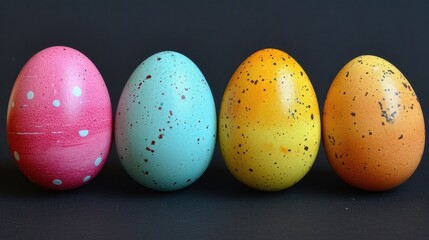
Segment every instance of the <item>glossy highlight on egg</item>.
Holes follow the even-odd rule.
[[[220,148],[226,165],[234,177],[251,188],[264,191],[277,191],[290,187],[302,179],[312,166],[316,158],[320,143],[321,127],[319,109],[316,95],[308,76],[299,64],[289,55],[277,49],[264,49],[254,53],[239,66],[229,81],[223,96],[219,116],[219,136]]]
[[[24,66],[17,77],[10,96],[7,114],[7,137],[10,150],[15,161],[22,173],[31,181],[42,187],[57,190],[65,190],[79,187],[94,179],[104,165],[110,150],[113,128],[111,103],[108,91],[101,75],[93,63],[82,53],[69,47],[55,46],[43,50],[34,55]]]
[[[382,191],[394,188],[405,182],[414,172],[418,166],[423,154],[425,142],[425,127],[422,109],[415,92],[408,80],[395,66],[380,57],[368,55],[364,55],[356,58],[347,63],[336,76],[331,85],[325,101],[322,120],[322,131],[324,147],[329,163],[340,178],[350,185],[360,189],[372,191]]]

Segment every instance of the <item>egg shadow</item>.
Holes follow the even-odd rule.
[[[285,197],[289,195],[293,195],[302,191],[302,186],[297,188],[298,184],[290,188],[279,191],[262,191],[254,189],[240,182],[232,175],[224,164],[217,163],[211,165],[201,178],[195,185],[190,187],[197,194],[204,195],[225,200],[236,200],[261,199]],[[306,184],[304,188],[309,188]]]
[[[302,192],[306,192],[316,194],[320,196],[322,195],[329,196],[339,196],[346,195],[353,189],[338,178],[332,170],[323,167],[313,166],[312,168],[301,181],[297,183]]]
[[[368,191],[356,188],[346,183],[338,177],[332,169],[324,167],[316,167],[318,166],[312,168],[306,176],[298,183],[301,190],[303,192],[314,195],[317,195],[317,197],[331,198],[333,197],[339,199],[343,198],[358,197],[363,197],[367,199],[378,198],[382,195],[384,197],[389,196],[393,196],[398,191],[397,188],[385,191]]]
[[[228,170],[225,165],[218,163],[212,163],[200,179],[192,186],[190,188],[201,193],[202,194],[211,195],[219,197],[225,196],[234,197],[239,197],[245,195],[247,196],[256,194],[260,191],[257,191],[248,187],[236,180]]]
[[[193,196],[198,198],[210,196],[210,197],[223,198],[238,198],[261,195],[261,192],[250,188],[237,181],[222,164],[212,162],[203,175],[192,184],[182,189],[174,191],[157,191],[146,188],[138,183],[129,176],[120,164],[112,164],[105,166],[99,176],[93,180],[94,184],[91,187],[94,194],[97,194],[111,197],[116,196],[139,198],[169,198]]]
[[[210,167],[207,170],[196,182],[182,189],[171,191],[158,191],[147,188],[140,184],[131,177],[128,174],[119,162],[113,159],[112,164],[106,164],[100,174],[93,181],[90,187],[93,194],[105,197],[116,197],[121,198],[125,197],[134,198],[143,198],[147,199],[154,198],[173,198],[188,195],[196,196],[205,192],[209,189],[219,189],[221,186],[212,185],[216,182],[216,176],[206,176],[206,172],[213,173]],[[222,181],[225,178],[221,177]]]
[[[285,197],[289,195],[298,195],[309,198],[323,198],[328,200],[335,198],[347,198],[359,196],[370,198],[376,198],[383,194],[384,196],[394,194],[396,189],[383,192],[376,192],[361,190],[351,186],[342,181],[329,166],[323,165],[316,165],[297,183],[289,188],[279,191],[261,191],[253,189],[241,183],[233,177],[224,164],[212,164],[200,179],[192,186],[188,187],[195,194],[201,194],[208,195],[212,197],[228,199],[252,199],[272,197]]]
[[[126,172],[120,164],[109,164],[103,167],[103,169],[97,177],[92,182],[90,187],[93,194],[111,197],[113,196],[124,197],[122,196],[133,197],[150,197],[161,196],[163,192],[154,191],[144,187],[132,179]]]
[[[61,190],[53,190],[41,187],[33,183],[24,176],[12,159],[4,158],[0,162],[0,196],[23,198],[67,197],[79,194],[84,194],[85,196],[98,195],[102,195],[104,198],[107,195],[123,195],[127,193],[135,195],[140,194],[150,195],[152,191],[146,190],[139,185],[128,176],[119,164],[111,164],[107,163],[96,177],[86,184],[75,189]]]
[[[40,198],[48,197],[56,195],[66,195],[69,193],[66,191],[57,191],[44,188],[40,187],[33,183],[24,176],[16,165],[12,164],[10,159],[2,160],[0,167],[1,171],[0,176],[0,195],[7,197],[42,197]]]

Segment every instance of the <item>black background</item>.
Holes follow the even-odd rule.
[[[322,146],[313,168],[301,182],[289,189],[273,193],[259,192],[248,188],[237,182],[227,170],[217,147],[212,163],[204,175],[193,185],[178,192],[160,193],[147,190],[133,181],[123,170],[113,147],[109,160],[100,174],[89,184],[76,190],[61,192],[48,191],[33,185],[20,173],[8,150],[5,127],[7,104],[13,83],[21,68],[32,55],[48,46],[63,45],[73,47],[88,56],[99,69],[109,89],[114,111],[123,87],[133,70],[146,58],[159,51],[172,50],[185,54],[197,64],[210,84],[218,111],[225,86],[234,71],[243,60],[257,50],[268,47],[281,49],[295,58],[308,74],[316,91],[321,109],[331,81],[343,65],[358,55],[373,54],[387,59],[403,72],[413,86],[420,100],[425,116],[429,116],[428,73],[429,39],[429,1],[421,1],[188,1],[0,1],[0,128],[5,130],[0,136],[0,239],[147,239],[177,238],[240,239],[340,238],[353,239],[429,239],[429,182],[427,178],[429,160],[426,153],[417,171],[405,184],[391,191],[376,193],[365,192],[354,189],[341,182],[328,165]]]

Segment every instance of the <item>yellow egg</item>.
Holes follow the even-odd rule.
[[[240,65],[231,78],[224,93],[219,116],[219,138],[221,151],[226,165],[231,173],[241,182],[255,189],[266,191],[277,191],[290,187],[302,179],[314,163],[320,145],[321,129],[319,109],[315,92],[308,77],[302,68],[291,56],[277,49],[264,49],[253,54]]]
[[[425,128],[422,110],[416,95],[411,85],[400,71],[389,62],[379,57],[366,55],[355,58],[345,65],[337,75],[331,85],[325,102],[322,121],[324,148],[330,164],[341,179],[351,185],[364,190],[379,191],[391,189],[401,184],[411,176],[421,160],[425,143]]]

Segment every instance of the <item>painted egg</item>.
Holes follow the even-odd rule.
[[[284,189],[293,185],[303,178],[313,164],[319,149],[321,129],[319,109],[315,92],[308,77],[300,65],[289,55],[279,50],[273,49],[264,49],[253,54],[240,65],[231,78],[224,93],[221,105],[219,121],[219,134],[220,146],[224,160],[230,172],[241,182],[255,189],[267,191],[275,191]]]
[[[352,186],[365,190],[376,191],[388,190],[401,184],[409,178],[416,169],[422,157],[425,141],[425,130],[423,114],[417,97],[411,85],[400,71],[390,63],[379,57],[366,55],[355,58],[345,65],[337,75],[331,85],[325,102],[323,114],[323,138],[325,151],[330,164],[339,177]]]
[[[151,189],[161,191],[169,191],[181,189],[195,182],[205,171],[210,163],[214,151],[216,136],[216,111],[213,97],[209,86],[200,70],[190,59],[179,53],[170,51],[166,51],[155,54],[148,58],[135,69],[125,86],[121,95],[116,115],[115,130],[115,139],[117,151],[123,166],[129,175],[140,184]]]
[[[78,51],[68,47],[56,46],[41,50],[27,62],[20,72],[12,89],[7,112],[7,133],[10,150],[19,168],[28,179],[40,186],[51,189],[62,190],[75,188],[85,184],[95,177],[102,168],[110,150],[112,138],[112,112],[110,98],[102,76],[92,62],[84,55]]]

